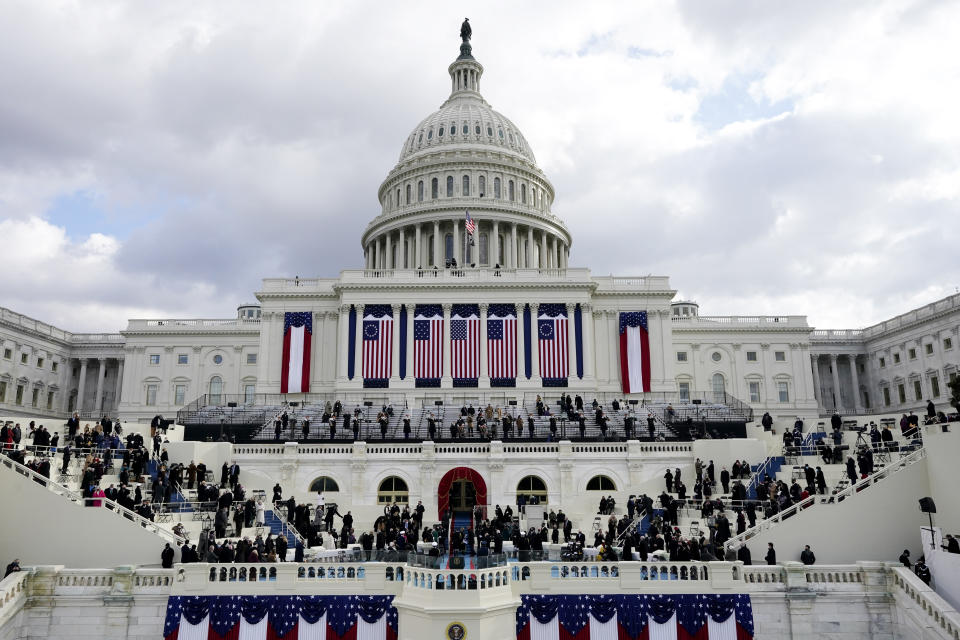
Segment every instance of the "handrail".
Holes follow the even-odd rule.
[[[22,607],[26,601],[28,590],[26,582],[30,575],[30,570],[23,570],[11,574],[0,581],[0,628],[4,628],[8,620],[14,616]]]
[[[898,591],[918,605],[912,610],[924,613],[931,626],[938,627],[947,637],[954,638],[960,637],[960,616],[953,607],[930,587],[922,582],[911,570],[901,566],[890,567],[893,579],[887,581],[895,601]]]
[[[829,499],[832,503],[837,503],[867,487],[888,477],[902,468],[917,461],[926,456],[925,448],[921,448],[911,454],[854,483],[845,489],[828,497],[813,495],[796,503],[772,516],[763,520],[756,525],[729,539],[724,546],[728,549],[745,542],[753,537],[758,533],[769,528],[811,506],[817,504],[817,498]]]
[[[186,539],[158,525],[112,500],[103,497],[95,498],[84,497],[81,492],[74,491],[63,485],[37,473],[25,466],[20,464],[6,456],[2,456],[2,463],[13,471],[24,475],[49,489],[56,494],[66,497],[73,502],[85,505],[87,500],[100,500],[107,509],[125,517],[165,539],[178,545],[184,544]]]

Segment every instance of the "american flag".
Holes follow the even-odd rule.
[[[282,351],[281,393],[309,393],[311,344],[312,336],[312,312],[285,312],[284,317],[284,329]]]
[[[542,379],[566,379],[568,375],[568,322],[565,305],[556,304],[541,304],[539,309],[538,324],[538,337],[540,373]]]
[[[452,378],[460,380],[476,380],[479,375],[479,332],[480,322],[478,305],[454,305],[451,318],[451,362]]]
[[[367,305],[365,309],[362,329],[363,349],[362,372],[364,380],[381,380],[390,378],[392,369],[392,339],[393,319],[391,306],[383,305]]]
[[[415,309],[414,328],[414,378],[419,379],[438,379],[442,378],[443,362],[443,317],[440,305],[418,305]]]
[[[517,374],[517,319],[514,305],[504,305],[496,304],[489,307],[487,326],[487,342],[489,374],[492,380],[505,379],[515,379]]]
[[[393,640],[397,639],[398,619],[396,608],[392,606],[392,596],[308,596],[287,595],[279,596],[169,596],[164,629],[164,640],[232,638],[239,640],[282,640],[324,639],[329,637],[352,638],[359,640]]]
[[[750,596],[745,594],[704,594],[686,595],[630,594],[626,595],[523,595],[516,615],[518,640],[589,637],[593,640],[608,640],[670,637],[715,639],[726,638],[748,639],[753,637],[754,627]]]
[[[466,210],[465,227],[466,232],[471,235],[475,234],[476,228],[476,224],[470,215],[468,210]]]

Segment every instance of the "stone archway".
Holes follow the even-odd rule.
[[[487,486],[482,476],[475,470],[468,467],[456,467],[445,473],[438,485],[438,518],[442,516],[449,506],[449,491],[454,482],[458,480],[467,480],[473,483],[476,494],[476,503],[480,505],[487,505]]]

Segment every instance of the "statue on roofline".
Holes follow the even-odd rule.
[[[460,37],[465,44],[471,40],[472,33],[472,29],[469,23],[469,18],[465,18],[465,19],[461,26],[460,33]]]

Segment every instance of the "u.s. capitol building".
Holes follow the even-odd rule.
[[[255,295],[257,303],[240,306],[236,317],[224,319],[132,319],[120,334],[74,334],[4,309],[0,323],[0,413],[60,416],[76,411],[135,419],[174,414],[188,403],[249,405],[276,393],[295,403],[304,393],[378,398],[420,407],[445,399],[484,404],[492,398],[503,404],[530,394],[568,392],[585,398],[626,396],[636,399],[727,404],[737,401],[778,418],[811,417],[825,411],[906,410],[946,398],[946,382],[956,374],[960,297],[952,296],[864,330],[817,331],[801,316],[701,316],[695,303],[677,300],[668,276],[594,276],[588,267],[571,265],[573,234],[552,211],[555,191],[519,128],[485,101],[480,91],[483,69],[466,42],[449,68],[451,95],[402,140],[399,158],[377,191],[380,210],[359,239],[365,268],[345,270],[333,278],[266,278]],[[630,329],[643,331],[642,344],[623,339]]]

